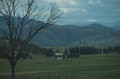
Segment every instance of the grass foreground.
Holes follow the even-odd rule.
[[[25,79],[27,76],[27,79],[38,79],[39,76],[39,79],[49,79],[51,76],[51,79],[57,79],[58,75],[59,77],[59,79],[66,79],[66,75],[68,79],[120,79],[120,54],[101,54],[99,55],[82,55],[78,58],[76,58],[61,60],[59,61],[54,58],[45,57],[35,56],[30,60],[30,59],[25,60],[21,60],[17,63],[16,70],[16,79]],[[0,59],[0,79],[10,79],[10,66],[7,60],[3,59]]]

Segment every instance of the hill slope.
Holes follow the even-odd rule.
[[[119,45],[120,35],[119,31],[115,30],[116,29],[109,28],[99,24],[91,24],[89,25],[80,27],[80,26],[69,25],[59,26],[61,25],[57,26],[57,25],[53,27],[47,29],[42,32],[35,37],[32,41],[32,42],[36,42],[38,45],[47,47],[62,46],[80,45],[91,45],[100,46],[104,46]]]
[[[48,28],[44,30],[44,31],[37,35],[36,36],[32,41],[32,42],[36,43],[41,46],[46,47],[64,46],[80,45],[84,45],[101,46],[109,46],[118,45],[120,44],[119,39],[120,41],[120,32],[117,28],[117,30],[113,28],[106,27],[102,25],[98,24],[91,24],[89,25],[83,26],[79,27],[81,26],[71,25],[56,25],[53,27]],[[40,23],[40,22],[36,20],[32,20],[32,23],[31,23],[26,26],[32,25],[33,22],[33,24],[36,23]],[[26,37],[27,33],[27,29],[29,28],[26,27],[24,30],[24,37]],[[0,22],[0,27],[3,26],[7,26],[4,23]],[[16,19],[16,23],[18,23],[17,20],[17,18],[14,19]],[[1,27],[4,29],[6,29],[6,27]],[[0,34],[1,36],[1,32]]]

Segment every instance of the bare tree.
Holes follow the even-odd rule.
[[[4,26],[0,26],[0,32],[6,39],[8,44],[5,46],[4,44],[4,46],[6,49],[4,51],[5,54],[7,59],[9,60],[11,68],[11,79],[15,79],[15,68],[18,60],[21,58],[20,55],[22,51],[22,50],[26,45],[33,37],[44,29],[48,27],[49,26],[53,25],[57,20],[61,14],[60,10],[56,7],[56,4],[53,4],[50,9],[47,9],[43,7],[38,10],[39,8],[38,9],[35,3],[35,0],[0,0],[0,21],[4,23],[6,25]],[[25,32],[24,31],[25,28],[28,28],[27,33]],[[37,19],[41,20],[36,22],[33,21]],[[26,33],[26,36],[23,35]],[[51,11],[48,11],[49,10]]]

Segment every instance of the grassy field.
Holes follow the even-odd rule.
[[[48,79],[49,75],[51,78],[52,79],[57,79],[57,76],[61,76],[60,77],[59,79],[65,79],[67,75],[68,79],[120,79],[120,55],[101,54],[102,55],[83,55],[78,58],[68,59],[63,60],[59,61],[58,61],[54,58],[49,58],[37,56],[34,56],[32,60],[26,59],[28,60],[22,60],[18,62],[16,69],[16,79],[25,79],[26,76],[29,79],[38,79],[38,75],[39,77],[39,79]],[[0,79],[10,79],[10,68],[9,64],[7,60],[0,59]]]

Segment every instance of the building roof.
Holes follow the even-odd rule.
[[[56,56],[62,56],[64,54],[62,53],[55,53]]]

